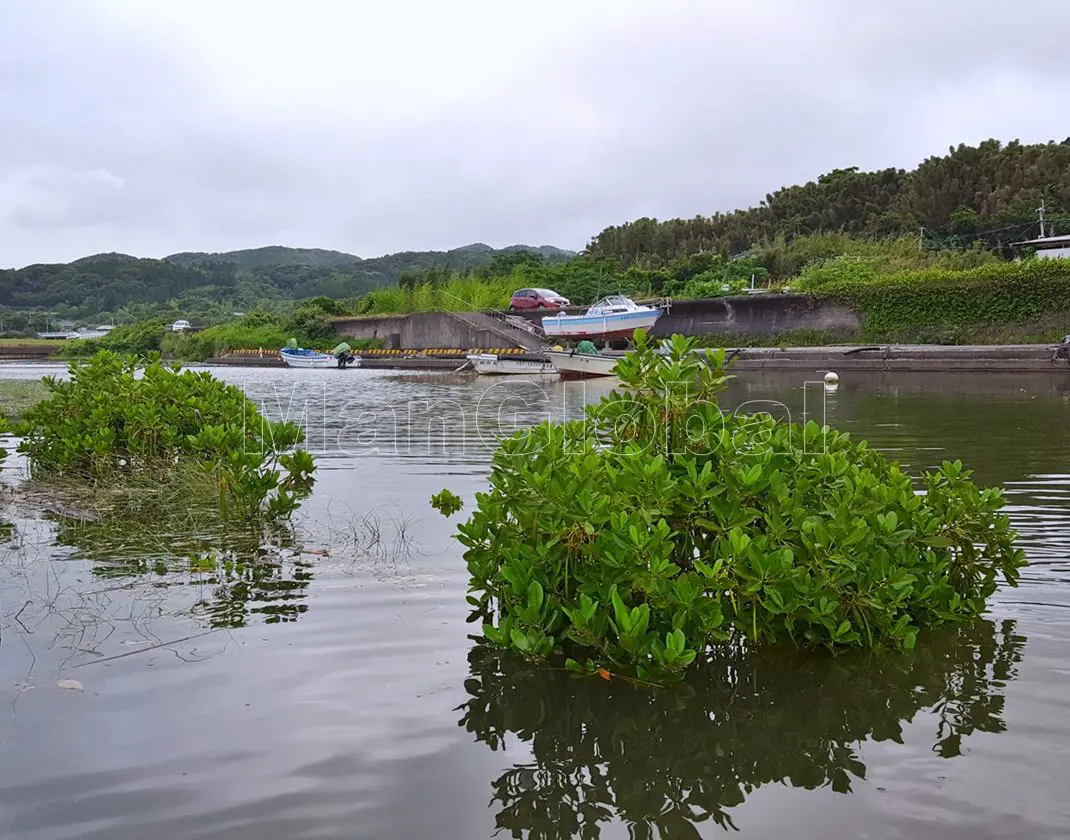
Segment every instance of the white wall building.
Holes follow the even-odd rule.
[[[1037,258],[1070,258],[1070,235],[1052,236],[1014,243],[1013,247],[1017,250],[1024,248],[1034,248]]]

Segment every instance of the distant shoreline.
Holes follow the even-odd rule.
[[[1070,373],[1070,367],[1065,359],[1053,359],[1053,344],[1030,344],[1025,345],[837,345],[806,347],[766,347],[728,348],[732,361],[732,369],[740,371],[836,371],[853,370],[949,373],[958,372],[997,372]],[[442,358],[420,355],[420,350],[406,356],[403,351],[399,357],[374,358],[363,357],[362,367],[376,369],[410,369],[453,370],[463,364],[464,357]],[[236,355],[212,358],[198,363],[183,363],[187,366],[285,367],[284,362],[273,356]],[[27,363],[61,366],[69,363],[39,355],[11,358],[0,353],[0,366]],[[536,352],[528,357],[539,357]]]

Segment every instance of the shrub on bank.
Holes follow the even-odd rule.
[[[83,484],[121,485],[135,481],[149,484],[189,479],[191,495],[210,491],[222,509],[244,518],[287,517],[312,490],[315,465],[309,452],[295,448],[303,441],[303,432],[296,424],[268,422],[238,387],[218,381],[206,372],[185,371],[161,363],[158,356],[141,365],[134,356],[125,357],[105,351],[84,362],[72,363],[70,381],[45,380],[51,396],[26,412],[20,426],[23,439],[18,450],[28,457],[34,478],[74,479]]]
[[[1017,262],[992,263],[962,271],[936,270],[882,273],[874,262],[859,258],[841,257],[811,266],[804,270],[795,288],[818,297],[840,301],[857,308],[863,317],[862,337],[877,340],[914,334],[920,331],[941,331],[956,340],[967,338],[970,332],[994,325],[1037,323],[1052,314],[1070,311],[1070,261],[1057,259],[1034,259]]]
[[[839,231],[826,232],[788,238],[781,235],[774,240],[755,245],[751,250],[752,256],[768,269],[773,278],[783,281],[796,277],[810,266],[835,258],[844,257],[873,263],[883,273],[936,269],[957,270],[971,269],[984,264],[997,264],[1002,261],[998,255],[977,246],[965,250],[943,249],[935,250],[919,249],[918,236],[895,236],[883,238],[860,237]]]
[[[191,361],[203,361],[210,358],[225,355],[233,350],[262,348],[267,351],[273,352],[284,346],[290,337],[280,324],[247,325],[239,322],[210,327],[198,332],[184,333],[170,333],[163,339],[162,350],[166,356]]]
[[[165,325],[160,320],[152,320],[134,324],[117,326],[107,334],[99,338],[67,340],[60,349],[60,354],[69,358],[88,358],[102,351],[143,356],[160,350],[161,344],[167,332]]]
[[[440,310],[449,311],[479,311],[491,309],[503,310],[507,308],[513,292],[525,284],[516,285],[511,277],[482,279],[474,276],[455,276],[442,283],[419,282],[413,285],[401,285],[371,290],[360,300],[357,313],[366,315],[397,314]]]
[[[977,488],[958,461],[920,478],[926,495],[917,495],[909,475],[864,444],[827,428],[782,424],[767,416],[724,415],[715,398],[727,381],[724,350],[695,355],[693,342],[676,335],[666,358],[639,332],[635,351],[617,364],[623,387],[587,409],[585,422],[543,423],[503,441],[494,456],[489,492],[477,494],[477,510],[458,530],[471,578],[469,602],[482,619],[485,639],[528,657],[569,656],[573,669],[605,668],[651,680],[671,679],[717,644],[793,644],[808,647],[913,647],[920,629],[963,621],[981,613],[1000,576],[1013,586],[1025,561],[1002,508],[1001,490]],[[444,493],[435,500],[447,515],[457,507]]]

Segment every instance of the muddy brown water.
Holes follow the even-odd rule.
[[[449,486],[468,502],[484,485],[495,436],[544,417],[575,416],[612,384],[411,373],[216,369],[279,415],[304,422],[320,462],[317,489],[289,533],[249,546],[218,546],[209,535],[114,534],[0,506],[0,654],[0,838],[257,838],[619,838],[768,837],[815,838],[1063,838],[1070,833],[1070,463],[1070,376],[844,375],[834,396],[794,375],[741,374],[725,402],[819,418],[866,439],[915,471],[961,457],[983,483],[1001,483],[1031,562],[1018,589],[1000,591],[985,618],[957,632],[925,636],[914,655],[837,657],[768,652],[696,674],[683,689],[650,693],[501,661],[469,640],[462,555],[451,535],[455,526],[427,506],[430,493]],[[0,377],[36,377],[48,368],[19,364],[0,367]]]

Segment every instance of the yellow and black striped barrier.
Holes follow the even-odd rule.
[[[480,353],[502,355],[523,355],[527,352],[523,348],[513,347],[504,347],[500,348],[469,348],[465,349],[451,348],[397,349],[373,348],[353,351],[355,355],[371,357],[414,356],[463,357],[467,355]]]
[[[521,347],[493,347],[491,348],[469,348],[465,349],[451,348],[405,349],[372,348],[364,349],[353,349],[353,354],[357,356],[376,357],[435,356],[440,357],[464,357],[471,354],[524,355],[528,352]],[[225,355],[245,357],[280,358],[278,349],[262,348],[237,348],[230,351]],[[321,349],[316,352],[331,354],[331,349]]]

